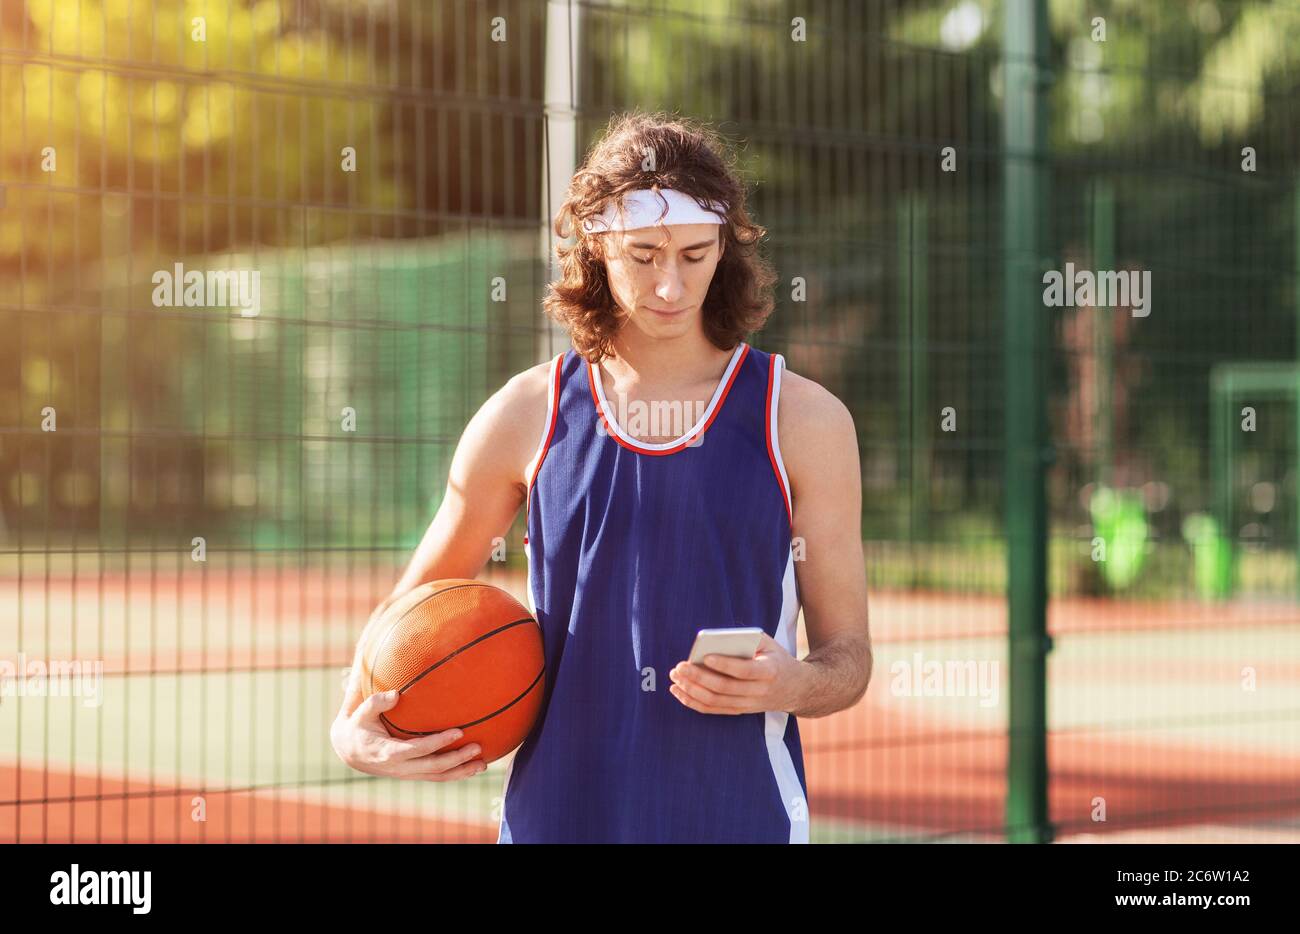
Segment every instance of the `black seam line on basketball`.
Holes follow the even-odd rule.
[[[536,621],[531,616],[505,624],[496,629],[484,634],[459,648],[432,665],[427,669],[409,680],[406,685],[398,689],[400,694],[404,694],[408,689],[437,668],[481,642],[494,636],[510,628],[527,623],[532,623],[536,626]]]
[[[469,582],[438,590],[423,597],[390,623],[379,642],[379,647],[374,656],[378,658],[387,640],[391,637],[397,626],[408,614],[428,600],[434,597],[460,589],[488,586],[485,582],[477,581],[469,581]],[[368,696],[374,695],[374,675],[373,666],[370,667],[368,682]],[[404,598],[400,597],[394,603],[400,602]],[[408,596],[413,591],[409,591],[403,596]]]
[[[544,665],[538,675],[524,692],[504,706],[477,720],[464,724],[446,727],[442,730],[424,731],[411,731],[397,725],[387,718],[385,713],[380,716],[386,724],[406,734],[417,736],[426,736],[452,729],[459,729],[463,730],[487,721],[509,709],[529,694],[542,678],[545,672]]]

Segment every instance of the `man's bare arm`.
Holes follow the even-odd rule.
[[[349,716],[362,701],[358,683],[360,653],[367,631],[388,606],[415,587],[430,580],[477,577],[490,558],[495,537],[506,535],[526,496],[525,471],[536,450],[546,416],[549,363],[533,367],[517,375],[483,404],[467,425],[454,453],[443,501],[392,592],[373,612],[358,642],[341,713]]]
[[[817,383],[787,371],[783,376],[778,415],[778,431],[793,502],[793,534],[804,541],[804,560],[795,563],[810,651],[802,661],[806,681],[793,714],[800,717],[822,717],[854,705],[866,691],[873,670],[864,557],[861,538],[861,484],[857,438],[852,416],[842,402]]]

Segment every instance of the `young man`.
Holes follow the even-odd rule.
[[[530,599],[544,634],[547,691],[542,716],[509,765],[499,842],[807,842],[810,818],[797,718],[824,716],[854,704],[866,690],[872,667],[860,527],[860,479],[855,429],[846,407],[816,383],[785,371],[783,358],[758,351],[740,338],[770,313],[772,275],[751,248],[763,231],[747,219],[743,192],[711,136],[682,122],[639,115],[618,120],[576,176],[555,227],[562,237],[566,217],[581,229],[576,247],[560,249],[566,273],[547,297],[547,312],[568,326],[575,348],[510,380],[471,420],[454,455],[446,497],[404,575],[372,620],[404,592],[431,579],[477,576],[522,507],[526,509]],[[332,730],[333,747],[348,765],[371,774],[445,782],[483,771],[476,746],[440,753],[461,734],[455,730],[406,742],[389,738],[377,717],[396,703],[395,693],[362,699],[354,676]],[[754,659],[709,656],[699,665],[686,660],[699,628],[760,627],[765,631]],[[802,603],[810,652],[797,661],[796,620]],[[647,152],[658,171],[644,170]]]

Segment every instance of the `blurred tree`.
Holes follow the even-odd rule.
[[[69,282],[64,271],[128,252],[167,254],[199,248],[218,251],[237,245],[329,240],[349,232],[347,214],[326,208],[362,204],[375,212],[393,208],[405,196],[398,181],[374,169],[390,161],[391,137],[380,134],[388,102],[384,94],[356,94],[358,83],[382,88],[397,70],[387,58],[339,41],[314,17],[287,22],[277,0],[164,0],[145,10],[127,0],[85,0],[76,4],[27,0],[24,17],[9,14],[3,22],[5,47],[18,48],[24,61],[0,63],[0,107],[4,115],[0,160],[10,204],[0,217],[0,267],[11,273],[22,265],[26,304],[42,304]],[[345,146],[358,148],[359,172],[340,171]],[[277,213],[279,208],[311,205],[315,210]],[[103,224],[105,211],[125,222]]]

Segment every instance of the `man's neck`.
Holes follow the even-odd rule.
[[[699,331],[671,339],[656,339],[646,338],[638,332],[629,335],[626,329],[614,339],[614,355],[605,358],[601,365],[619,385],[629,382],[644,386],[680,385],[715,380],[722,361],[729,359],[732,352],[719,350]]]

